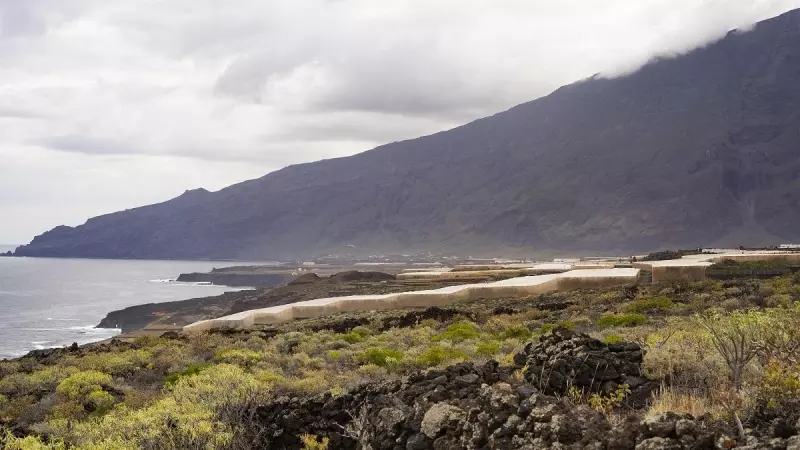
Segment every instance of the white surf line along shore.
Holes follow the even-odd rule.
[[[446,306],[455,302],[506,297],[523,297],[555,291],[582,288],[593,288],[636,283],[640,269],[625,268],[618,269],[576,270],[562,273],[514,278],[490,283],[468,284],[437,289],[378,295],[360,295],[317,299],[278,306],[246,311],[224,317],[197,322],[184,327],[184,332],[201,332],[219,328],[247,328],[256,325],[265,325],[283,323],[296,319],[313,318],[345,312],[391,309],[414,307]]]

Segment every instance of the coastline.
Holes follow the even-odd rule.
[[[135,305],[151,303],[167,303],[178,300],[210,297],[243,288],[193,283],[159,283],[158,280],[175,279],[181,272],[208,271],[215,267],[235,265],[230,262],[98,260],[53,258],[5,258],[0,258],[0,316],[4,317],[4,326],[0,331],[0,359],[24,356],[29,351],[68,346],[75,342],[82,345],[105,340],[119,335],[123,330],[96,326],[108,313]]]

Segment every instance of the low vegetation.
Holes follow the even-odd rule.
[[[0,363],[0,422],[5,428],[0,435],[4,449],[25,449],[246,448],[260,428],[253,412],[257,406],[280,396],[306,396],[327,392],[336,397],[365,381],[399,378],[411,371],[449,366],[464,361],[484,362],[491,358],[508,367],[514,355],[530,341],[558,326],[589,333],[609,344],[636,342],[645,348],[644,371],[649,378],[662,381],[662,389],[654,394],[648,410],[634,412],[643,415],[669,411],[711,417],[744,427],[760,417],[781,417],[794,422],[800,415],[800,274],[764,279],[661,284],[555,293],[523,299],[498,299],[469,302],[442,309],[363,312],[288,323],[280,326],[192,335],[170,335],[39,354]],[[624,408],[627,386],[603,395],[574,393],[572,398],[608,415]],[[296,436],[308,448],[327,448],[328,440],[323,436]]]
[[[704,253],[702,249],[684,249],[682,250],[670,250],[662,251],[651,253],[640,260],[643,261],[659,261],[666,260],[679,259],[685,256],[695,255]]]
[[[708,269],[713,270],[748,270],[752,271],[767,270],[780,270],[800,266],[800,263],[786,260],[770,260],[748,261],[739,261],[728,259],[714,264]]]

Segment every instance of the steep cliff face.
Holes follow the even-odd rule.
[[[167,202],[95,218],[78,227],[57,227],[17,250],[17,255],[143,258],[280,258],[309,256],[354,246],[362,251],[431,250],[458,252],[515,249],[533,250],[634,251],[676,246],[766,244],[800,239],[800,134],[800,10],[761,23],[751,32],[733,32],[718,42],[679,57],[654,61],[632,75],[614,79],[595,78],[561,88],[548,96],[446,132],[383,146],[355,156],[294,166],[216,192],[192,191]]]

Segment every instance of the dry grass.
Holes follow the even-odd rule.
[[[651,405],[646,415],[650,417],[660,413],[671,412],[682,414],[689,414],[696,418],[710,413],[713,417],[720,417],[725,414],[723,409],[720,405],[716,405],[708,398],[703,396],[686,393],[664,386],[658,392],[653,395]]]

